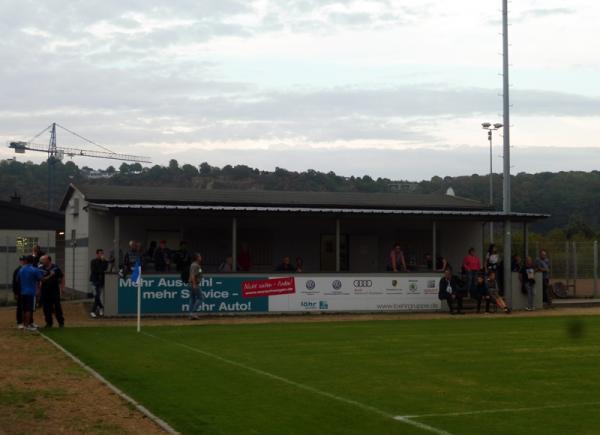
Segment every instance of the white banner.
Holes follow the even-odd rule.
[[[275,296],[269,296],[269,312],[309,311],[432,311],[441,309],[441,304],[438,298],[439,277],[429,276],[392,275],[384,277],[363,276],[323,275],[308,276],[295,274],[296,291],[294,294]]]

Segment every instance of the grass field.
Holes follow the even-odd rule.
[[[471,434],[600,434],[600,317],[498,318],[467,318],[422,320],[147,327],[138,335],[134,329],[121,327],[77,328],[49,331],[48,335],[182,433],[225,434],[423,434],[430,433]]]

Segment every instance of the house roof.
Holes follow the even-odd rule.
[[[459,197],[435,194],[393,193],[322,192],[285,191],[231,190],[206,190],[190,188],[156,187],[89,185],[69,186],[60,208],[65,211],[69,200],[75,189],[80,190],[88,203],[124,205],[169,205],[192,206],[222,206],[277,207],[355,209],[401,210],[422,210],[489,211],[490,207],[477,201]]]
[[[64,214],[27,206],[18,203],[7,201],[0,201],[0,229],[46,230],[53,230],[57,231],[64,230],[65,225],[64,218]]]

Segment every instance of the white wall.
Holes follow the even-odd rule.
[[[83,200],[83,195],[79,192],[75,190],[65,211],[65,283],[66,287],[83,292],[89,292],[89,227],[89,213],[86,207],[87,203]],[[78,213],[74,214],[74,206],[77,199],[79,202]]]

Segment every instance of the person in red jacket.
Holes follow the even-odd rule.
[[[481,263],[479,258],[475,254],[475,249],[471,247],[468,252],[468,255],[464,257],[462,266],[465,273],[466,279],[466,288],[471,298],[475,298],[474,292],[475,284],[476,277],[481,269]]]

